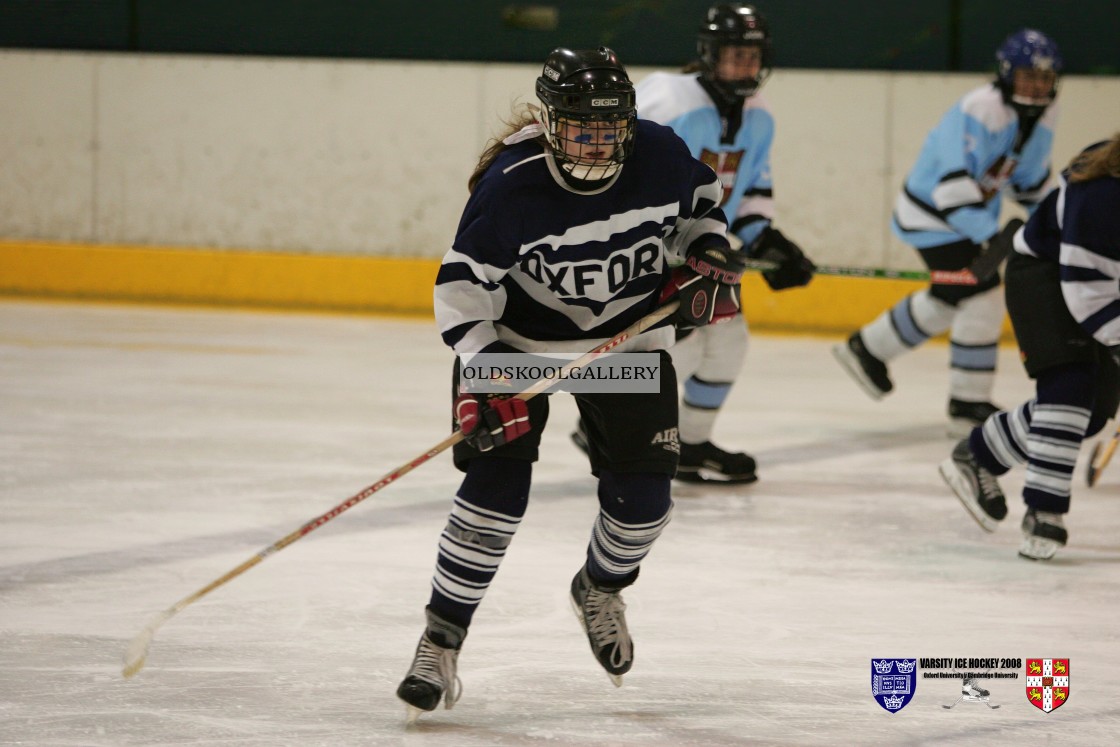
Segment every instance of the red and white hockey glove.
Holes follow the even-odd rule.
[[[455,419],[467,442],[480,451],[484,452],[505,444],[529,432],[531,428],[529,420],[527,405],[524,400],[503,395],[484,395],[462,394],[455,400],[454,407]]]
[[[685,266],[677,268],[672,272],[668,285],[663,289],[660,301],[664,303],[676,297],[681,303],[674,320],[678,328],[685,329],[725,321],[740,313],[740,283],[744,266],[741,256],[727,248],[710,247],[688,255]]]

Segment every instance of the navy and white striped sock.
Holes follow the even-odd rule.
[[[444,619],[466,628],[493,579],[525,512],[531,479],[531,463],[519,460],[487,458],[472,460],[465,479],[459,490],[447,523],[440,537],[437,561],[432,581],[431,609]]]
[[[601,510],[595,522],[588,550],[588,566],[590,574],[596,581],[620,581],[632,578],[655,541],[671,518],[670,476],[648,473],[622,473],[603,469],[600,473],[599,497]]]

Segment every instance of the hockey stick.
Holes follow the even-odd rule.
[[[1103,442],[1098,441],[1093,447],[1087,468],[1086,481],[1089,487],[1095,486],[1101,474],[1110,461],[1120,442],[1120,426],[1118,426],[1108,444],[1102,448]]]
[[[457,430],[421,455],[385,475],[381,479],[262,550],[225,574],[161,612],[131,641],[124,655],[122,675],[129,679],[143,668],[151,644],[158,629],[175,615],[200,598],[244,573],[270,556],[305,536],[442,452],[463,440],[463,434]],[[640,319],[613,338],[564,366],[552,377],[539,380],[516,397],[523,400],[528,400],[544,392],[573,369],[582,367],[667,318],[679,308],[679,301],[671,301]]]
[[[939,285],[975,285],[995,274],[1012,249],[1014,233],[1024,224],[1021,219],[1011,219],[989,243],[988,247],[969,267],[958,270],[915,271],[823,265],[816,267],[815,274],[829,276],[896,279],[921,281]],[[779,264],[766,260],[747,260],[745,269],[762,272],[778,269]]]

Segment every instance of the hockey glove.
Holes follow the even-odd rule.
[[[807,285],[812,278],[816,267],[795,243],[791,241],[775,228],[768,226],[748,250],[748,256],[752,259],[764,260],[776,263],[778,268],[761,273],[772,290],[780,290]]]
[[[725,321],[740,313],[740,283],[744,265],[740,256],[728,248],[710,247],[688,255],[684,266],[675,269],[661,295],[661,303],[667,302],[675,297],[680,300],[680,307],[675,316],[674,321],[679,330]]]
[[[477,395],[465,393],[456,398],[454,405],[455,418],[465,441],[480,451],[486,452],[503,445],[529,432],[530,426],[527,405],[524,400],[501,395]]]

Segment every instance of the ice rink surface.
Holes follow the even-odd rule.
[[[833,362],[828,339],[755,336],[744,373],[717,428],[717,442],[756,454],[762,481],[747,488],[676,486],[674,518],[625,596],[637,663],[618,690],[598,667],[565,598],[571,576],[580,568],[596,507],[594,482],[568,436],[576,411],[569,397],[556,395],[528,512],[459,657],[464,697],[405,730],[403,705],[393,696],[422,628],[437,540],[459,479],[445,453],[177,614],[157,634],[145,669],[129,681],[119,673],[124,648],[152,617],[441,441],[449,432],[447,393],[452,358],[430,322],[415,320],[0,301],[0,744],[61,745],[735,745],[1116,744],[1120,721],[1120,462],[1091,490],[1084,486],[1085,446],[1077,472],[1068,546],[1048,565],[1018,559],[1021,470],[1002,480],[1012,513],[995,535],[983,534],[936,474],[952,443],[945,435],[947,349],[931,344],[892,366],[897,391],[881,403],[870,402]],[[960,694],[960,680],[918,679],[912,703],[891,715],[870,696],[872,657],[1069,657],[1070,700],[1048,715],[1026,701],[1025,678],[983,681],[998,711],[970,702],[945,710]],[[1002,348],[997,401],[1013,406],[1033,391],[1010,348]]]

